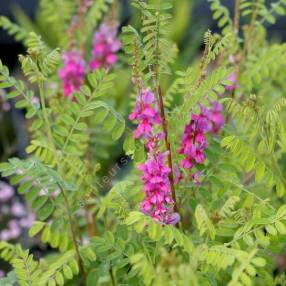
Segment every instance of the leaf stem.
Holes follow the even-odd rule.
[[[85,213],[87,225],[87,230],[90,237],[91,237],[95,236],[97,232],[96,229],[96,219],[93,213],[93,204],[92,204],[87,201],[87,203],[85,207]],[[92,153],[89,146],[86,153],[86,157],[87,161],[91,164],[88,164],[88,169],[91,173],[92,171],[91,167],[89,166],[95,162],[93,162]],[[88,124],[88,120],[86,123]],[[92,196],[92,193],[91,194]]]
[[[111,279],[112,285],[112,286],[116,286],[116,284],[114,276],[112,267],[110,265],[109,271]]]
[[[79,248],[76,238],[76,234],[74,229],[70,206],[67,197],[67,195],[64,189],[58,184],[64,199],[64,202],[67,214],[71,232],[73,243],[77,256],[77,257],[81,272],[83,274],[84,280],[85,282],[86,280],[86,275],[85,273],[82,259],[80,255]],[[40,100],[43,113],[43,117],[45,122],[48,136],[48,140],[49,140],[55,154],[56,154],[57,151],[54,142],[52,134],[51,127],[48,116],[45,101],[44,89],[42,80],[40,81],[38,85],[39,88]],[[58,156],[55,156],[57,163],[58,170],[61,176],[63,174]]]
[[[80,270],[83,275],[84,279],[85,282],[86,280],[86,276],[83,264],[82,257],[81,259],[78,243],[76,239],[76,232],[75,230],[70,207],[66,193],[63,188],[59,185],[58,185],[62,192],[66,209],[67,211],[68,218],[71,234],[73,243],[76,253],[77,259],[79,264]]]
[[[54,150],[55,152],[56,150],[54,143],[52,134],[51,129],[50,123],[48,118],[47,111],[45,103],[45,99],[44,92],[43,82],[41,81],[38,86],[39,90],[40,97],[40,101],[43,113],[43,116],[46,126],[48,138]]]

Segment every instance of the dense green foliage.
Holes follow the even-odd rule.
[[[180,52],[174,41],[172,16],[185,1],[132,1],[134,13],[140,13],[137,23],[123,27],[121,35],[123,46],[120,62],[112,71],[101,69],[87,75],[83,84],[72,100],[63,97],[57,72],[61,64],[61,53],[69,46],[66,31],[76,7],[76,1],[53,1],[41,0],[39,15],[43,21],[30,32],[31,25],[20,27],[2,16],[0,26],[25,43],[27,53],[19,58],[26,82],[15,79],[4,65],[0,62],[0,88],[7,89],[6,100],[14,98],[17,108],[24,109],[30,136],[27,159],[12,158],[0,165],[1,176],[7,177],[37,214],[37,220],[29,231],[30,237],[37,237],[54,250],[37,260],[30,251],[4,241],[0,243],[0,257],[11,264],[13,269],[8,276],[0,280],[0,285],[49,285],[140,285],[265,286],[286,285],[285,268],[277,263],[279,257],[285,255],[286,223],[285,178],[286,127],[285,123],[286,91],[286,44],[268,40],[266,26],[275,22],[276,18],[286,13],[286,0],[274,1],[269,8],[263,1],[237,0],[234,20],[219,0],[208,0],[222,34],[215,34],[208,30],[200,37],[205,49],[201,58],[189,65],[180,58]],[[126,123],[127,114],[134,105],[134,96],[141,81],[155,92],[162,87],[173,163],[178,165],[183,156],[177,154],[185,125],[190,121],[190,112],[198,112],[198,103],[209,106],[209,100],[219,100],[224,106],[225,126],[220,134],[209,138],[206,163],[200,167],[204,172],[201,185],[196,185],[185,170],[183,180],[176,186],[177,206],[181,219],[178,225],[163,225],[140,212],[140,202],[143,198],[142,185],[136,165],[143,162],[146,156],[143,142],[133,140],[132,125]],[[108,12],[117,9],[115,0],[94,1],[84,18],[83,29],[87,33],[77,33],[74,40],[79,46],[82,42],[88,50],[93,31]],[[116,160],[122,160],[123,152],[132,159],[127,172],[117,165]],[[238,76],[238,85],[231,93],[224,88],[230,84],[229,77],[234,71]],[[51,35],[37,35],[48,26]],[[116,177],[108,172],[116,165]],[[121,165],[128,164],[124,156]],[[44,189],[46,195],[39,195]],[[32,100],[36,96],[40,101]]]

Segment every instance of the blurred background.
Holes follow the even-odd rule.
[[[209,28],[213,31],[216,31],[216,25],[212,17],[207,0],[183,0],[178,2],[180,6],[177,12],[182,12],[183,16],[185,16],[183,9],[190,12],[189,17],[190,21],[188,21],[189,25],[186,31],[186,37],[190,38],[194,33],[199,35],[199,31]],[[0,15],[4,15],[8,17],[12,20],[15,20],[19,22],[26,22],[27,26],[29,21],[23,16],[28,16],[31,21],[37,21],[37,11],[39,0],[10,0],[8,1],[0,1]],[[14,67],[17,62],[17,56],[23,49],[20,43],[18,43],[4,31],[0,29],[0,50],[3,62],[10,67]],[[273,34],[286,39],[286,22],[285,17],[278,19],[277,23],[270,28],[271,34]],[[119,0],[119,2],[122,7],[122,24],[126,24],[132,16],[131,13],[130,0]],[[234,0],[222,0],[221,3],[227,7],[233,13]],[[265,1],[271,3],[271,0],[267,0]],[[197,23],[201,24],[198,27]],[[3,55],[6,54],[3,59]]]

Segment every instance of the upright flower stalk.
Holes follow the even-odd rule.
[[[158,85],[158,93],[159,103],[162,120],[162,126],[165,136],[164,135],[165,144],[167,151],[168,164],[170,169],[169,178],[171,187],[173,202],[174,200],[174,209],[177,213],[178,212],[176,196],[175,188],[174,171],[172,157],[171,149],[169,141],[168,126],[168,125],[165,114],[164,106],[163,97],[160,85]]]
[[[121,48],[121,43],[117,36],[117,30],[118,26],[117,22],[113,21],[111,22],[103,22],[95,33],[93,39],[93,46],[91,59],[88,65],[86,64],[84,57],[84,49],[80,48],[79,51],[72,43],[72,36],[70,40],[70,50],[63,53],[63,67],[59,69],[58,74],[62,82],[64,96],[67,97],[72,98],[74,92],[78,91],[84,82],[85,75],[88,71],[88,66],[90,70],[95,70],[103,68],[109,70],[115,65],[118,59],[117,53]],[[71,28],[72,32],[68,30],[68,34],[71,34],[73,31],[72,27],[77,26],[77,18],[72,20]],[[88,6],[84,6],[83,12],[86,12]]]
[[[74,227],[74,223],[72,218],[72,214],[69,202],[67,196],[66,191],[59,185],[58,184],[59,188],[60,189],[64,199],[64,204],[67,215],[68,220],[71,234],[74,248],[76,253],[77,259],[79,264],[80,270],[84,278],[84,280],[86,280],[86,276],[85,272],[84,265],[82,258],[80,254],[79,247],[77,240],[76,232]],[[45,95],[44,91],[43,82],[39,81],[38,84],[41,106],[45,123],[45,125],[48,137],[49,142],[51,145],[51,147],[54,151],[55,154],[57,150],[55,145],[51,127],[47,112],[45,100]],[[56,161],[59,173],[62,177],[63,173],[62,166],[60,162],[60,158],[56,157]]]
[[[93,39],[93,43],[92,58],[89,64],[91,70],[95,70],[100,68],[104,68],[109,69],[114,66],[118,59],[116,54],[121,48],[121,41],[117,38],[117,34],[118,24],[114,21],[109,23],[105,22],[100,25],[99,29],[95,33]]]
[[[148,157],[147,161],[138,167],[143,173],[141,179],[144,184],[143,190],[145,193],[145,197],[141,205],[141,211],[147,215],[151,216],[155,220],[164,224],[175,224],[179,221],[179,217],[178,213],[174,213],[175,202],[172,197],[171,183],[169,177],[171,170],[166,164],[166,158],[168,155],[168,151],[162,152],[160,149],[160,140],[166,137],[165,132],[159,132],[157,131],[162,121],[159,114],[157,104],[153,92],[149,89],[144,89],[139,91],[136,102],[135,110],[129,117],[130,120],[136,120],[138,124],[133,136],[137,139],[142,138],[145,140],[145,146],[148,153]]]

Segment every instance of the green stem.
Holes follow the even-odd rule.
[[[112,285],[112,286],[116,286],[117,285],[115,281],[115,278],[113,273],[113,269],[110,265],[109,271],[111,279]]]
[[[78,243],[76,239],[76,233],[73,224],[72,216],[70,206],[68,200],[67,195],[64,189],[59,185],[62,194],[64,199],[64,203],[68,217],[68,220],[74,247],[75,249],[79,265],[84,278],[84,281],[86,281],[86,276],[84,268],[82,259],[80,255]],[[49,120],[45,102],[45,99],[43,83],[41,80],[38,85],[39,89],[41,106],[42,108],[44,121],[45,121],[47,131],[48,139],[55,154],[56,154],[57,150],[55,145],[54,142],[51,127]],[[61,176],[62,176],[63,172],[60,163],[58,156],[56,156],[56,158],[58,170]]]
[[[41,81],[38,86],[39,86],[40,100],[43,113],[44,120],[46,125],[47,133],[49,141],[50,142],[52,146],[54,151],[56,150],[53,139],[50,123],[48,117],[45,101],[45,97],[44,92],[43,82]]]
[[[64,202],[67,212],[69,225],[73,243],[76,253],[77,258],[81,272],[83,275],[84,281],[86,281],[86,276],[82,259],[80,253],[78,243],[76,237],[76,232],[75,230],[70,207],[66,193],[61,187],[60,185],[59,187],[62,192],[64,200]]]

